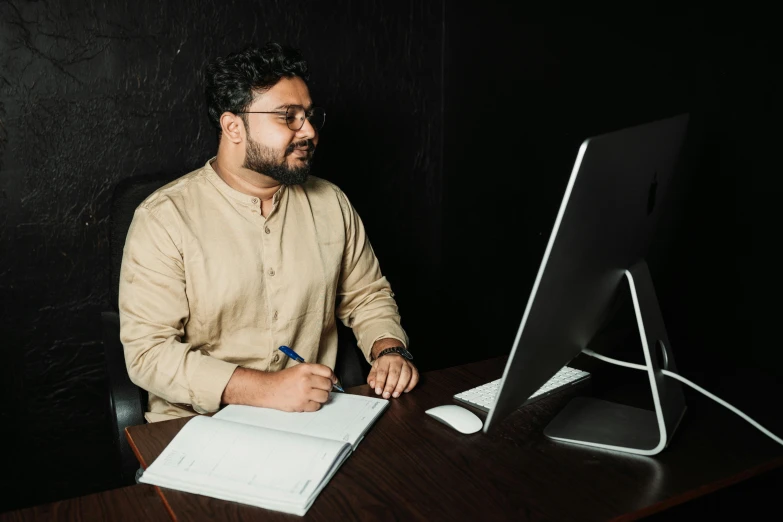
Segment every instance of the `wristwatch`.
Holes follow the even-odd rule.
[[[413,355],[405,348],[401,346],[396,346],[394,347],[386,348],[379,353],[375,359],[378,359],[384,355],[393,354],[399,355],[409,360],[413,360]]]

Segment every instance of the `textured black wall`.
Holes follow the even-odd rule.
[[[779,86],[773,80],[772,32],[734,17],[730,25],[696,12],[666,20],[650,17],[621,23],[587,19],[532,24],[519,8],[493,3],[346,1],[235,2],[167,1],[146,9],[133,2],[1,2],[0,11],[0,336],[3,342],[1,431],[14,450],[6,453],[0,510],[112,487],[98,315],[108,299],[106,223],[110,190],[124,177],[162,169],[187,171],[201,165],[214,151],[215,141],[204,112],[199,76],[206,60],[252,42],[280,39],[302,46],[313,67],[312,92],[329,114],[315,168],[317,174],[341,185],[362,214],[381,262],[394,287],[422,370],[503,354],[510,348],[579,144],[585,136],[688,110],[694,115],[693,181],[688,212],[675,229],[672,252],[654,275],[677,358],[684,373],[709,380],[742,365],[774,376],[783,362],[774,328],[774,313],[755,290],[779,282],[764,232],[766,188],[774,174],[770,108]],[[490,124],[490,114],[508,112],[506,124]]]
[[[215,137],[206,119],[199,73],[208,59],[237,49],[250,42],[285,41],[301,47],[312,65],[312,95],[329,113],[314,172],[341,185],[363,217],[377,253],[399,299],[404,324],[422,353],[429,335],[420,319],[434,298],[440,249],[441,3],[264,1],[180,2],[1,2],[0,13],[0,276],[3,403],[1,429],[14,451],[3,445],[8,473],[3,473],[0,510],[104,489],[112,485],[99,315],[108,300],[107,204],[114,185],[127,176],[161,170],[186,172],[203,164],[215,152]],[[425,367],[433,362],[424,355],[419,359]]]

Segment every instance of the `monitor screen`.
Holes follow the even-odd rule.
[[[534,283],[493,404],[489,409],[484,428],[486,433],[520,406],[542,385],[586,347],[600,326],[620,284],[626,278],[633,289],[635,273],[637,286],[646,293],[641,298],[641,308],[647,307],[648,327],[653,350],[657,340],[669,344],[656,310],[657,304],[644,263],[663,208],[661,203],[678,168],[688,121],[688,113],[585,139],[580,147]],[[652,420],[659,424],[665,420],[670,424],[678,422],[684,408],[680,389],[668,389],[653,369],[650,373],[651,384],[660,384],[657,392],[676,404],[669,408],[671,412],[653,412]],[[642,327],[642,311],[637,310]],[[596,443],[604,448],[613,445]]]

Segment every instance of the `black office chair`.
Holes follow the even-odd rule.
[[[101,314],[112,435],[118,460],[120,485],[134,484],[139,465],[124,433],[125,427],[144,424],[148,398],[147,392],[132,383],[127,373],[123,349],[119,335],[118,295],[122,254],[126,236],[136,208],[147,196],[177,176],[167,172],[135,176],[122,180],[116,187],[111,198],[109,224],[110,264],[110,308]],[[344,387],[349,387],[364,384],[370,368],[357,346],[353,332],[337,320],[338,336],[338,351],[335,372]]]
[[[125,427],[144,424],[144,415],[147,403],[147,392],[133,384],[128,375],[124,357],[123,347],[119,338],[120,328],[118,309],[118,294],[121,262],[125,238],[136,208],[149,194],[173,179],[174,175],[163,173],[129,177],[123,180],[114,188],[110,204],[109,236],[110,264],[109,268],[110,286],[109,292],[110,302],[108,309],[101,313],[106,375],[107,379],[111,428],[119,470],[118,479],[121,485],[134,484],[139,464],[131,449],[124,432]]]

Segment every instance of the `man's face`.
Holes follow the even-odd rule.
[[[265,93],[258,95],[247,111],[280,111],[280,114],[247,114],[247,137],[243,167],[269,177],[285,185],[292,185],[304,183],[308,177],[313,154],[318,141],[318,134],[307,119],[301,129],[294,131],[288,127],[285,112],[289,106],[296,105],[310,109],[312,104],[307,87],[301,78],[282,78],[275,86]]]

